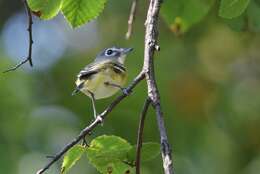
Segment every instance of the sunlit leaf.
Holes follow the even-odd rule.
[[[230,19],[233,18],[240,16],[246,9],[250,1],[251,0],[221,0],[219,11],[219,16]]]
[[[87,150],[87,156],[92,165],[96,167],[98,171],[105,174],[111,172],[111,174],[121,174],[126,172],[130,172],[132,171],[132,167],[123,161],[126,161],[127,153],[132,147],[127,141],[119,137],[115,136],[111,136],[103,135],[105,136],[100,136],[96,138],[90,143],[90,147]]]
[[[107,0],[63,0],[63,4],[62,9],[63,14],[67,20],[73,28],[78,27],[86,23],[95,18],[103,11],[104,7],[105,4]]]
[[[36,15],[42,19],[43,19],[47,20],[52,18],[56,16],[59,12],[61,8],[62,4],[62,0],[29,0],[27,1],[30,8],[33,12]]]
[[[73,147],[66,153],[66,155],[64,157],[61,170],[61,173],[64,174],[78,161],[86,150],[86,148],[80,145],[78,145]]]
[[[141,161],[148,161],[153,159],[159,155],[160,153],[160,144],[152,142],[145,142],[147,143],[143,143],[141,151]],[[136,146],[133,146],[129,152],[128,153],[128,161],[135,161],[136,157]]]
[[[203,19],[208,13],[215,1],[216,0],[184,0],[186,1],[180,0],[168,0],[164,2],[162,6],[161,14],[163,18],[169,26],[174,33],[179,34],[186,32],[189,28]]]

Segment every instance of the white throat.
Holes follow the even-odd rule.
[[[122,56],[118,58],[119,63],[124,64],[126,56],[127,55],[122,55]]]

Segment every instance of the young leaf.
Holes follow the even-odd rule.
[[[147,143],[143,143],[141,151],[141,161],[148,161],[153,159],[160,154],[160,144],[152,142],[145,142]],[[136,157],[136,146],[133,146],[129,152],[128,153],[128,161],[135,161]]]
[[[199,22],[200,21],[207,15],[215,0],[173,0],[168,0],[163,3],[162,7],[161,14],[163,18],[169,26],[174,33],[179,34],[186,32],[193,25]]]
[[[251,0],[221,0],[219,11],[219,16],[223,17],[224,18],[231,19],[240,16],[246,9],[250,1]]]
[[[71,26],[74,28],[78,27],[84,24],[97,17],[102,11],[107,0],[63,0],[63,4],[62,9],[63,14]]]
[[[30,8],[34,13],[38,14],[37,16],[43,19],[47,20],[52,18],[56,16],[59,12],[61,8],[62,4],[62,0],[27,0],[28,4]]]
[[[66,153],[66,155],[64,157],[61,170],[61,173],[64,174],[80,159],[82,155],[86,150],[87,148],[84,147],[80,145],[78,145],[73,147]]]
[[[96,138],[90,143],[90,147],[86,150],[87,156],[89,160],[97,169],[99,171],[102,173],[109,173],[109,171],[114,171],[111,173],[116,174],[115,171],[121,171],[117,173],[121,174],[127,171],[127,170],[132,171],[132,167],[124,163],[123,161],[126,160],[127,154],[127,153],[132,147],[127,141],[119,137],[115,136],[111,136],[103,135],[105,136],[100,136]]]

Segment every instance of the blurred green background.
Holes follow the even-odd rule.
[[[160,21],[160,31],[159,42],[162,50],[155,55],[156,72],[169,139],[173,150],[174,165],[177,174],[259,174],[260,168],[260,40],[260,34],[252,32],[235,32],[221,19],[217,15],[217,10],[213,8],[201,22],[193,26],[185,35],[177,36],[172,32],[164,21]],[[72,97],[71,93],[74,88],[75,77],[79,70],[94,59],[95,55],[103,48],[113,46],[134,47],[134,51],[128,58],[126,63],[129,71],[129,81],[136,76],[142,67],[144,38],[144,23],[148,1],[140,3],[132,37],[128,42],[123,38],[127,29],[128,13],[131,5],[131,1],[109,1],[104,11],[98,19],[76,30],[72,30],[61,15],[50,21],[41,21],[34,16],[33,35],[34,33],[33,60],[35,65],[32,69],[27,65],[14,72],[0,75],[0,174],[33,174],[47,162],[46,155],[52,155],[77,135],[81,129],[93,119],[90,99],[82,94]],[[0,0],[0,70],[4,71],[27,55],[27,19],[21,2],[12,0],[8,1]],[[102,127],[98,127],[93,133],[89,139],[104,134],[121,136],[135,145],[140,110],[146,97],[146,85],[143,81],[135,90],[133,94],[121,103],[110,115]],[[144,141],[152,141],[159,142],[159,137],[155,115],[151,110],[146,121]],[[85,157],[69,172],[73,174],[97,174],[96,169],[89,165]],[[142,165],[143,174],[162,173],[161,157],[159,156],[154,160]],[[100,113],[115,97],[97,101],[97,108]],[[56,164],[46,173],[50,174],[59,173],[60,162]]]

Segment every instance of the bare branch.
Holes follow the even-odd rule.
[[[28,56],[23,60],[19,63],[13,67],[3,72],[4,73],[12,71],[14,71],[24,64],[28,62],[29,62],[29,63],[31,67],[33,66],[32,59],[32,47],[33,43],[32,30],[32,23],[33,25],[32,15],[31,11],[26,0],[24,0],[24,5],[27,13],[28,19],[28,29],[27,27],[29,41],[28,52]]]
[[[160,133],[161,151],[163,162],[164,174],[173,174],[173,164],[171,154],[171,150],[168,141],[166,130],[164,123],[163,113],[160,102],[160,95],[157,86],[155,78],[154,67],[154,61],[153,59],[155,50],[159,51],[160,47],[157,43],[158,33],[158,18],[161,4],[163,0],[150,0],[150,3],[145,24],[146,25],[145,38],[144,63],[142,71],[140,73],[132,82],[126,89],[127,93],[131,92],[132,89],[141,81],[146,77],[148,91],[148,95],[149,101],[147,100],[142,113],[142,117],[140,124],[139,130],[138,143],[136,165],[136,169],[140,174],[140,157],[142,141],[142,135],[144,124],[144,118],[146,114],[149,104],[151,103],[156,111],[158,128]],[[37,174],[41,174],[45,172],[50,166],[58,160],[72,147],[76,144],[88,134],[96,127],[101,124],[101,120],[104,120],[108,114],[112,111],[114,107],[124,99],[124,98],[128,96],[124,93],[115,99],[102,113],[98,115],[97,119],[95,120],[80,133],[73,141],[68,144],[57,154],[54,157],[46,166],[37,172]],[[130,25],[133,23],[129,21]],[[136,12],[130,12],[133,14]],[[135,9],[136,7],[132,8]]]
[[[151,102],[150,98],[147,98],[144,105],[143,109],[141,113],[139,125],[138,132],[137,143],[136,158],[135,162],[136,170],[136,174],[140,174],[140,169],[141,155],[141,151],[143,139],[143,134],[145,119],[147,112]]]
[[[37,171],[37,174],[42,174],[52,165],[58,160],[71,148],[75,145],[81,140],[85,138],[86,134],[87,135],[95,128],[100,124],[102,124],[101,120],[98,118],[102,118],[103,121],[109,113],[114,109],[116,105],[120,103],[124,98],[128,96],[124,92],[123,94],[117,97],[102,113],[97,116],[97,118],[81,131],[79,135],[72,141],[63,148],[60,152],[56,154],[46,166],[41,169]],[[131,93],[131,92],[139,82],[143,80],[145,76],[143,71],[137,75],[137,76],[125,90],[129,93]]]
[[[163,161],[164,173],[167,174],[172,174],[174,173],[173,168],[173,164],[171,154],[171,150],[168,141],[166,130],[164,123],[163,113],[161,108],[159,91],[156,83],[154,69],[154,51],[159,48],[157,43],[158,33],[158,20],[160,8],[162,1],[163,0],[150,0],[150,3],[149,8],[147,14],[147,18],[145,23],[146,27],[145,38],[144,64],[143,69],[145,71],[148,90],[148,96],[152,100],[152,104],[154,107],[156,111],[157,119],[158,126],[160,134],[161,149],[161,153]]]
[[[133,0],[130,13],[128,21],[128,29],[125,37],[127,38],[125,39],[129,39],[131,37],[133,29],[133,23],[135,19],[137,7],[137,1],[139,0]]]

